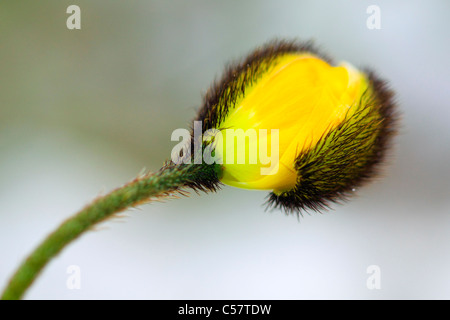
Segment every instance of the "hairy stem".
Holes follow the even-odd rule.
[[[221,167],[217,165],[205,165],[189,164],[175,165],[171,163],[166,165],[157,172],[143,175],[104,196],[98,198],[63,223],[38,246],[20,266],[10,280],[2,295],[2,299],[21,299],[27,289],[33,282],[48,262],[54,257],[66,246],[75,239],[98,223],[127,208],[149,201],[153,198],[166,196],[176,191],[180,191],[184,188],[190,188],[196,191],[215,191],[218,185],[221,172]]]

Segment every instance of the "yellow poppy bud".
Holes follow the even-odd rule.
[[[328,202],[342,200],[355,188],[374,174],[395,131],[396,117],[390,91],[370,72],[359,71],[348,63],[334,64],[310,46],[294,42],[276,41],[254,51],[244,60],[228,67],[222,80],[214,84],[205,96],[204,104],[196,120],[203,121],[203,131],[214,129],[221,134],[215,142],[215,158],[220,159],[224,171],[220,182],[242,188],[272,190],[268,204],[284,207],[288,211],[306,209],[317,210],[327,206]],[[238,130],[243,138],[235,140]],[[256,158],[251,155],[259,150]]]

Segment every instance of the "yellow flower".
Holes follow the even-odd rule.
[[[276,206],[281,206],[288,210],[297,210],[305,208],[319,209],[327,205],[328,201],[337,201],[344,198],[350,191],[372,176],[382,159],[391,137],[395,131],[396,118],[390,93],[372,73],[361,72],[348,63],[342,63],[335,66],[310,46],[294,42],[276,41],[256,50],[245,60],[227,69],[222,81],[215,83],[206,95],[204,104],[197,119],[203,121],[203,130],[214,129],[220,131],[222,139],[216,139],[216,157],[222,159],[223,173],[221,181],[226,184],[240,188],[273,190],[269,202]],[[259,156],[254,162],[250,161],[252,152],[262,147],[277,154],[270,165]],[[231,130],[248,133],[246,143],[236,141],[226,133]],[[244,163],[237,161],[242,154],[246,155]],[[251,133],[256,133],[256,140],[251,140]]]

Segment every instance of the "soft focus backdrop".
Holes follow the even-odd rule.
[[[6,1],[0,3],[0,283],[1,290],[20,262],[49,232],[95,197],[132,179],[144,168],[157,170],[176,143],[169,140],[175,128],[188,128],[210,82],[221,73],[224,64],[274,37],[310,39],[337,61],[346,60],[357,66],[372,67],[397,91],[397,100],[403,114],[401,135],[397,139],[391,163],[384,171],[383,178],[357,191],[357,198],[328,212],[297,218],[277,211],[264,212],[265,193],[225,187],[219,194],[197,195],[163,203],[153,203],[125,213],[123,217],[102,224],[73,243],[48,265],[25,297],[31,299],[348,299],[413,299],[450,298],[450,106],[450,26],[448,1],[253,1],[86,1]],[[71,3],[81,7],[81,30],[68,30],[66,9]],[[367,29],[367,7],[374,4],[381,8],[381,30]],[[381,290],[369,290],[366,285],[370,265],[380,266]],[[81,271],[81,289],[67,288],[68,268],[74,265]]]

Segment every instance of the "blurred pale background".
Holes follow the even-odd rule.
[[[9,1],[0,2],[0,283],[1,289],[22,259],[54,228],[96,196],[129,181],[143,168],[157,170],[176,143],[170,141],[170,133],[177,128],[188,128],[204,92],[226,63],[275,36],[313,40],[338,61],[346,60],[357,66],[368,66],[378,71],[397,92],[397,100],[403,114],[402,128],[390,166],[386,167],[384,178],[357,191],[359,196],[327,213],[308,215],[301,219],[278,212],[265,212],[263,204],[267,192],[248,191],[225,187],[221,192],[148,205],[126,213],[126,218],[110,220],[74,242],[45,269],[26,297],[32,299],[313,299],[413,299],[450,298],[450,127],[450,40],[450,2],[444,1],[197,1]],[[71,3],[81,7],[81,30],[68,30],[66,9]],[[366,25],[368,5],[377,4],[381,10],[381,30],[369,30]],[[381,290],[369,290],[366,285],[369,265],[378,265],[381,271]],[[67,267],[77,265],[81,271],[81,290],[67,289]]]

